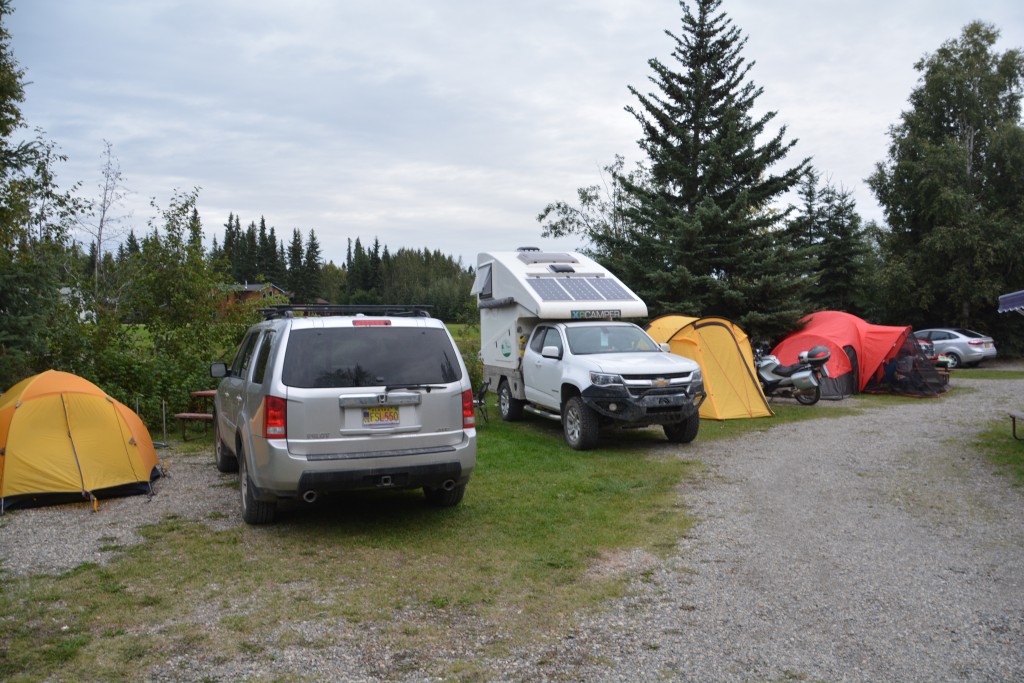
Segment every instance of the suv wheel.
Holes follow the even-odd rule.
[[[597,445],[599,438],[599,425],[598,418],[595,412],[587,406],[579,396],[574,396],[566,402],[563,418],[563,428],[565,439],[569,446],[576,450],[588,450],[593,448]]]
[[[216,466],[219,472],[226,473],[231,473],[239,470],[238,459],[228,451],[226,445],[220,435],[217,426],[217,416],[214,412],[214,450]]]
[[[445,490],[444,488],[424,487],[424,492],[427,502],[431,505],[437,507],[452,507],[459,504],[464,496],[466,485],[462,484],[456,486],[450,490]]]
[[[248,475],[245,454],[239,447],[237,459],[239,474],[240,495],[243,521],[250,525],[268,524],[274,521],[276,510],[276,503],[259,501],[255,498],[255,494],[252,482]]]
[[[524,401],[514,398],[511,392],[511,388],[507,380],[502,379],[499,385],[498,394],[498,403],[501,416],[504,421],[517,421],[521,419],[523,415]]]

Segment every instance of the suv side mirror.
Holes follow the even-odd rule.
[[[667,353],[671,353],[671,348],[669,343],[665,342],[658,344],[661,349],[661,350]]]
[[[227,367],[225,363],[221,362],[216,362],[211,364],[210,369],[210,373],[211,377],[216,378],[222,378],[227,376]]]

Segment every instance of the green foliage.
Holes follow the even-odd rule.
[[[215,386],[209,375],[210,361],[229,359],[246,328],[259,317],[254,308],[267,302],[253,302],[243,306],[227,306],[224,288],[228,281],[202,249],[202,227],[195,209],[197,192],[174,194],[168,207],[150,221],[150,231],[135,247],[122,251],[112,275],[120,281],[119,296],[109,300],[86,300],[89,315],[80,319],[74,306],[65,306],[67,312],[48,321],[51,352],[37,356],[50,367],[70,371],[94,382],[110,395],[137,410],[151,428],[161,425],[165,407],[168,414],[188,410],[191,391]]]
[[[884,303],[890,319],[917,325],[951,325],[975,328],[998,335],[1011,322],[995,313],[997,295],[1018,288],[1024,279],[1024,154],[1024,130],[1020,127],[1024,55],[1016,49],[999,54],[992,51],[1000,33],[992,26],[976,21],[965,27],[959,39],[949,41],[914,65],[921,75],[899,124],[891,127],[888,160],[878,165],[869,183],[886,212],[890,230],[881,239],[885,286],[892,294]]]
[[[480,336],[478,323],[469,324],[447,325],[454,339],[467,368],[474,391],[482,385],[483,377],[483,365],[480,355]]]
[[[56,166],[65,159],[52,144],[37,136],[29,141],[15,141],[15,134],[25,126],[20,109],[24,96],[22,74],[9,50],[10,38],[3,21],[12,10],[8,1],[0,0],[0,391],[43,368],[53,352],[53,335],[65,333],[64,324],[75,315],[72,300],[78,298],[73,282],[74,260],[67,234],[84,207],[70,193],[61,191],[55,182]]]

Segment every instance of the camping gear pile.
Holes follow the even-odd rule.
[[[134,411],[108,396],[93,383],[72,374],[50,370],[23,380],[0,396],[0,511],[14,507],[86,500],[95,502],[99,498],[150,491],[150,482],[159,475],[158,459],[148,430]]]

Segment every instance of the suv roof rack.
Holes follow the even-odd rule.
[[[345,315],[350,316],[365,315],[414,317],[430,317],[430,305],[413,304],[407,305],[364,305],[316,304],[281,304],[259,309],[265,320],[294,317],[298,314],[303,314],[307,316],[328,316]]]

